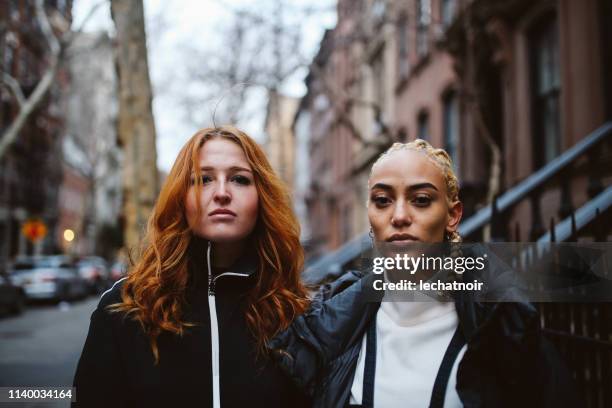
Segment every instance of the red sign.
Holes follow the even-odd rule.
[[[47,232],[47,227],[42,221],[38,220],[29,220],[23,224],[22,229],[22,234],[27,237],[30,241],[34,242],[38,241],[46,236]]]

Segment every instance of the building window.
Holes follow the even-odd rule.
[[[405,78],[408,76],[410,69],[409,52],[408,23],[408,19],[406,15],[401,16],[398,22],[397,38],[398,48],[398,71],[400,80]]]
[[[428,52],[428,35],[429,27],[431,20],[431,0],[416,0],[417,32],[417,50],[419,55],[422,56],[426,55]]]
[[[441,0],[441,9],[442,23],[444,28],[448,28],[452,23],[455,14],[457,2],[456,0]]]
[[[529,33],[532,108],[534,159],[534,164],[537,168],[549,162],[559,155],[561,150],[561,138],[559,102],[561,89],[559,66],[559,49],[557,21],[555,15],[549,15],[544,19],[537,22],[534,29]]]
[[[427,112],[423,111],[418,115],[417,122],[417,137],[421,139],[426,140],[429,138],[429,120]]]
[[[455,171],[458,171],[459,167],[459,156],[458,152],[459,142],[459,109],[457,96],[454,91],[449,91],[443,99],[443,121],[444,143],[444,148],[450,156],[454,165]]]

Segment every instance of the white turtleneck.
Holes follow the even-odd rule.
[[[374,389],[374,407],[423,407],[429,405],[434,384],[441,362],[458,324],[458,319],[454,302],[439,302],[431,300],[414,302],[382,301],[376,317],[377,344],[376,351],[376,365]],[[364,337],[351,390],[350,404],[361,404],[362,400],[367,333]],[[463,407],[455,388],[458,364],[466,350],[465,345],[455,360],[448,383],[444,403],[444,408]]]

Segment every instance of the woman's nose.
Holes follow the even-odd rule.
[[[220,181],[218,184],[214,194],[214,201],[222,205],[224,204],[228,204],[231,200],[231,195],[227,187],[228,187],[225,182],[226,181]]]
[[[399,228],[410,225],[412,222],[411,218],[412,218],[407,205],[404,201],[398,201],[395,206],[394,210],[392,214],[391,223],[393,227]]]

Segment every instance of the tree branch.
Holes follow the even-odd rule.
[[[61,48],[60,43],[58,39],[55,35],[51,26],[47,15],[44,9],[44,0],[36,0],[35,6],[36,8],[36,14],[38,23],[44,35],[52,55],[59,55]]]
[[[26,103],[25,97],[17,80],[10,75],[4,72],[2,75],[2,82],[14,95],[17,101],[20,108]]]
[[[8,148],[15,140],[19,132],[31,114],[42,100],[49,90],[53,82],[53,80],[57,72],[59,63],[58,64],[57,54],[51,58],[51,64],[30,96],[25,102],[19,111],[15,119],[4,133],[0,142],[0,159],[2,159]]]
[[[62,46],[53,32],[47,15],[44,9],[44,0],[37,0],[35,4],[38,23],[39,23],[51,51],[49,59],[49,65],[47,69],[31,94],[27,98],[19,100],[21,91],[15,93],[14,84],[10,85],[18,100],[20,108],[16,117],[2,136],[0,140],[0,160],[2,158],[10,146],[16,139],[19,133],[32,113],[44,98],[50,89],[54,81],[59,65],[59,58],[62,51]],[[7,77],[3,76],[3,82],[6,83]],[[13,78],[14,82],[18,81]],[[9,84],[11,83],[9,78]]]

